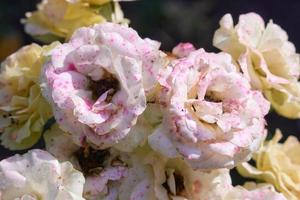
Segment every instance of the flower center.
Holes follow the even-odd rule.
[[[95,101],[104,93],[108,91],[108,93],[105,101],[109,103],[112,99],[115,93],[119,90],[120,86],[119,85],[119,81],[111,74],[107,72],[105,72],[102,79],[98,80],[99,81],[90,80],[90,83],[89,88],[92,92],[92,99]]]
[[[85,176],[86,175],[90,175],[99,172],[99,170],[103,169],[106,161],[110,155],[110,153],[108,149],[102,150],[97,150],[90,148],[92,147],[87,147],[85,148],[80,148],[75,154],[78,160],[80,166]]]

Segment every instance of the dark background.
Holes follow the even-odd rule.
[[[162,49],[169,52],[178,42],[191,42],[198,48],[202,47],[209,51],[213,51],[217,52],[218,50],[212,47],[212,39],[214,31],[218,28],[218,23],[221,17],[227,13],[231,13],[237,22],[238,15],[249,12],[255,12],[259,14],[264,18],[266,22],[271,19],[288,32],[289,38],[295,45],[298,51],[300,47],[300,0],[200,0],[140,0],[133,2],[122,2],[121,4],[126,17],[131,20],[131,26],[138,31],[142,37],[148,37],[162,42]],[[25,12],[35,10],[38,0],[0,0],[0,61],[13,52],[21,46],[33,42],[32,38],[24,33],[20,19],[24,17]],[[286,137],[290,134],[296,135],[300,139],[300,128],[298,120],[290,120],[280,117],[272,111],[267,117],[268,128],[270,136],[274,132],[275,128],[280,128]],[[0,159],[4,158],[16,152],[9,152],[0,146]],[[234,171],[234,182],[239,183],[241,182]],[[35,147],[40,147],[44,144],[40,143]]]

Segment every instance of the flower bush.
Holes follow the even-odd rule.
[[[43,0],[36,11],[27,14],[23,22],[27,33],[48,45],[32,44],[25,46],[10,56],[1,64],[0,79],[0,133],[1,145],[11,150],[30,150],[22,155],[17,155],[0,160],[0,199],[7,200],[99,200],[238,200],[294,200],[299,199],[299,141],[291,135],[284,143],[280,143],[281,133],[277,131],[272,140],[268,140],[266,118],[271,106],[281,115],[290,118],[299,118],[299,56],[284,30],[271,21],[265,26],[263,19],[255,13],[242,14],[236,26],[228,13],[220,20],[220,28],[215,32],[213,44],[222,51],[218,53],[208,53],[203,48],[197,49],[190,43],[180,43],[170,52],[160,50],[160,42],[147,38],[143,39],[128,23],[117,1],[105,0]],[[236,167],[241,175],[259,181],[233,186],[230,171]],[[31,150],[36,143],[42,150]],[[252,157],[254,164],[248,162]]]

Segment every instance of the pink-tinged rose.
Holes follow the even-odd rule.
[[[77,145],[82,146],[85,141],[91,144],[94,148],[103,149],[114,145],[123,139],[129,132],[132,127],[136,123],[138,116],[142,114],[146,107],[146,94],[152,90],[157,84],[158,75],[164,59],[164,54],[159,51],[159,43],[148,39],[143,40],[139,36],[133,29],[121,25],[105,23],[87,28],[81,28],[74,33],[69,43],[66,43],[54,49],[51,53],[51,59],[44,67],[43,78],[43,94],[53,106],[55,117],[59,125],[66,131],[72,133],[72,137]]]
[[[200,169],[212,169],[225,167],[232,168],[238,163],[249,159],[252,152],[257,150],[261,142],[265,135],[265,122],[264,117],[269,111],[269,102],[265,100],[259,91],[252,90],[248,81],[236,68],[232,63],[231,57],[227,54],[223,53],[218,54],[208,53],[201,49],[191,53],[188,57],[175,61],[171,67],[173,70],[163,83],[163,87],[161,97],[161,102],[164,115],[163,122],[149,138],[149,143],[153,149],[162,153],[168,157],[183,157],[193,168]]]
[[[13,199],[18,200],[36,200],[40,199],[47,200],[84,200],[83,196],[83,186],[85,181],[82,173],[74,169],[70,162],[60,162],[47,152],[45,151],[34,149],[23,155],[16,155],[9,158],[5,159],[0,162],[0,194],[1,200],[9,200]]]

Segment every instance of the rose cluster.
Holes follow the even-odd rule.
[[[223,51],[218,53],[206,52],[203,48],[197,49],[190,43],[180,43],[169,53],[160,50],[160,42],[141,38],[135,30],[127,26],[119,7],[106,19],[94,10],[96,4],[99,8],[110,1],[66,0],[45,0],[24,22],[29,33],[43,39],[49,33],[67,39],[64,43],[57,42],[43,46],[35,44],[24,47],[6,59],[1,65],[0,94],[0,108],[1,144],[12,150],[29,149],[42,137],[45,143],[45,150],[31,150],[23,155],[17,155],[0,161],[0,199],[35,200],[39,199],[54,200],[118,200],[201,200],[237,200],[252,199],[275,200],[296,199],[300,195],[297,178],[300,161],[292,158],[300,149],[298,140],[290,137],[285,144],[278,144],[278,134],[273,140],[266,142],[267,131],[265,118],[271,106],[283,116],[294,118],[300,117],[299,101],[300,91],[298,80],[300,72],[299,57],[284,31],[272,21],[265,27],[262,19],[255,13],[241,15],[238,25],[233,26],[232,17],[227,14],[221,19],[220,28],[216,31],[213,44]],[[243,186],[233,186],[229,171],[236,166],[242,175],[265,181],[258,184],[249,181]],[[247,163],[252,157],[256,162],[257,168]],[[278,164],[283,157],[286,161],[284,165]],[[118,6],[116,2],[110,5]]]

